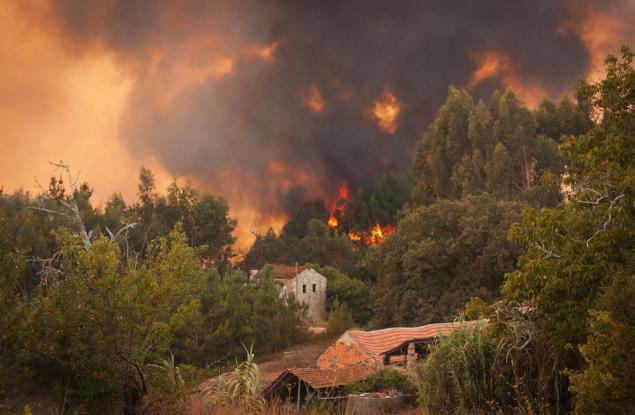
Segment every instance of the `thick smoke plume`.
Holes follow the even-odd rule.
[[[61,34],[78,50],[100,47],[115,53],[120,65],[136,79],[121,122],[120,138],[132,154],[155,156],[173,175],[192,177],[195,181],[223,194],[234,207],[253,206],[263,219],[287,216],[305,199],[315,197],[333,198],[344,181],[352,191],[373,182],[383,171],[408,167],[413,147],[446,94],[449,83],[469,89],[478,96],[488,96],[494,88],[516,87],[532,104],[544,94],[554,99],[571,90],[576,78],[588,75],[591,54],[583,39],[581,25],[593,11],[587,3],[546,0],[440,1],[236,1],[116,0],[97,2],[58,0],[51,3],[52,18]],[[618,2],[601,7],[620,9]]]

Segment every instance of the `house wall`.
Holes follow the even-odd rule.
[[[300,302],[308,305],[307,318],[315,322],[320,321],[324,321],[326,317],[326,302],[327,280],[326,278],[312,269],[307,269],[298,274],[294,280],[294,289],[289,291],[293,293]],[[312,290],[315,285],[315,291]]]
[[[325,351],[317,360],[316,364],[319,369],[335,369],[355,364],[364,363],[368,364],[370,366],[375,366],[376,362],[360,348],[358,344],[351,337],[347,336],[347,332]]]

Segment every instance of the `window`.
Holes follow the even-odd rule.
[[[303,284],[303,293],[304,293],[308,292],[306,290],[306,284]]]
[[[316,290],[316,284],[312,284],[312,290],[315,294]]]

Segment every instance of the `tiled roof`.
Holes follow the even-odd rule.
[[[382,355],[400,346],[409,341],[431,339],[440,336],[445,336],[461,326],[477,324],[479,321],[470,321],[466,322],[456,322],[431,324],[418,327],[401,327],[389,328],[372,331],[361,331],[351,330],[347,334],[354,339],[365,352],[375,359],[378,363],[382,363]]]
[[[307,269],[301,266],[275,265],[269,265],[273,279],[293,279],[298,274]],[[253,276],[257,279],[264,277],[264,268],[257,271]]]
[[[295,382],[299,379],[306,384],[315,390],[319,389],[336,387],[346,385],[353,382],[365,379],[375,373],[376,370],[365,364],[355,364],[333,370],[328,369],[310,368],[289,368],[282,372],[274,382],[266,389],[265,393],[272,391],[281,383],[285,383],[293,380]]]

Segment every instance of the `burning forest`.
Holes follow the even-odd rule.
[[[40,177],[50,157],[32,143],[42,130],[58,131],[72,119],[91,124],[91,145],[102,150],[84,153],[84,134],[69,128],[51,136],[46,148],[58,154],[57,159],[73,160],[95,186],[95,197],[103,203],[115,188],[131,199],[137,191],[129,178],[142,164],[151,167],[164,187],[172,177],[189,178],[197,187],[225,196],[238,223],[236,236],[240,247],[247,250],[255,234],[262,234],[271,226],[277,233],[304,203],[318,197],[330,202],[344,182],[352,193],[367,191],[386,172],[408,170],[416,143],[445,98],[449,84],[469,90],[476,98],[488,98],[494,89],[511,89],[534,109],[545,96],[555,101],[573,90],[573,79],[595,77],[603,55],[615,49],[616,39],[629,40],[632,35],[633,6],[618,0],[606,3],[554,1],[511,3],[497,0],[485,7],[468,1],[456,4],[372,1],[363,5],[354,2],[297,4],[283,1],[209,4],[195,0],[157,4],[142,2],[106,2],[80,6],[73,0],[34,0],[25,8],[12,1],[0,16],[8,33],[25,33],[25,37],[7,37],[1,57],[9,71],[3,81],[5,108],[13,108],[17,115],[3,117],[3,130],[9,132],[10,151],[20,151],[20,157],[1,159],[11,174],[4,188],[15,188],[31,180],[34,168]],[[45,54],[60,65],[39,83],[21,82],[22,68],[31,68],[34,58]],[[17,96],[38,99],[44,120],[29,130],[19,125],[20,115],[29,110]],[[72,79],[65,100],[52,85],[58,79]],[[37,162],[26,167],[13,159],[24,159],[26,148],[34,149]],[[55,109],[46,103],[63,102]]]
[[[209,414],[350,413],[349,403],[393,401],[391,413],[409,405],[408,413],[634,414],[635,282],[633,272],[635,245],[635,51],[635,0],[333,1],[243,0],[3,0],[0,15],[0,413]]]

